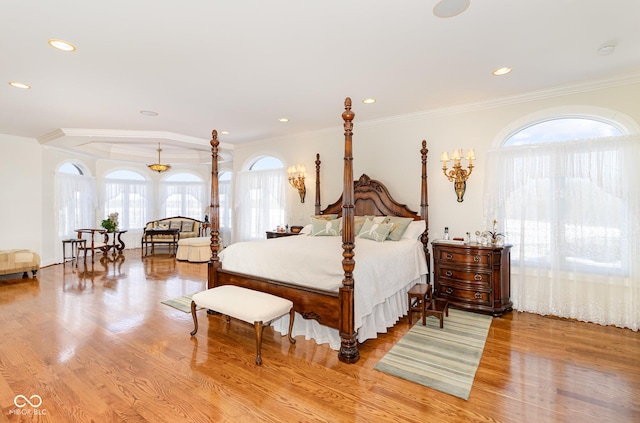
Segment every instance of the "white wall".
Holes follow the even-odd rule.
[[[422,139],[427,139],[430,236],[431,240],[442,237],[444,227],[448,225],[452,237],[463,236],[468,231],[472,233],[479,229],[488,229],[484,222],[492,220],[493,216],[483,216],[483,200],[486,153],[491,147],[499,144],[498,135],[515,122],[530,114],[549,108],[595,106],[623,113],[640,123],[640,82],[582,92],[544,97],[538,93],[535,99],[513,99],[500,105],[459,108],[387,119],[380,122],[362,122],[358,120],[359,112],[375,105],[354,104],[354,180],[364,173],[385,183],[396,200],[419,212],[420,200],[420,151]],[[336,99],[335,113],[337,125],[335,130],[296,135],[292,137],[236,147],[233,158],[236,172],[255,156],[271,153],[283,160],[285,165],[304,164],[307,169],[307,200],[301,205],[294,189],[290,188],[290,224],[306,224],[314,211],[314,163],[316,153],[320,153],[322,162],[321,189],[323,207],[338,199],[342,191],[343,135],[341,114],[343,110],[342,99]],[[439,160],[442,151],[450,151],[456,148],[474,148],[476,153],[475,169],[468,182],[463,202],[459,204],[452,185],[442,173],[442,164]]]
[[[42,195],[43,191],[41,179],[42,151],[40,146],[35,140],[31,139],[0,134],[0,197],[1,201],[0,212],[0,249],[15,249],[22,248],[34,250],[39,253],[42,249],[43,206]]]

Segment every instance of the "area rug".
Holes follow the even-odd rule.
[[[438,318],[431,316],[427,318],[427,323],[424,327],[420,319],[397,344],[375,365],[375,369],[449,394],[463,399],[468,400],[475,375],[481,358],[492,317],[480,314],[462,311],[451,308],[448,317],[444,317],[444,328],[440,330]]]
[[[163,301],[161,303],[177,309],[186,313],[191,313],[191,304],[192,298],[191,298],[193,294],[191,294]],[[198,306],[195,310],[200,310],[204,308]]]

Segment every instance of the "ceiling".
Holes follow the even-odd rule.
[[[0,133],[38,139],[42,144],[106,158],[147,162],[157,159],[157,143],[162,144],[164,161],[205,162],[209,159],[210,130],[230,131],[219,136],[224,148],[230,152],[236,145],[340,126],[344,97],[351,96],[359,123],[465,104],[484,102],[556,88],[640,74],[640,2],[628,0],[541,0],[532,1],[472,0],[467,10],[452,18],[439,18],[432,13],[437,0],[406,0],[399,2],[375,0],[278,0],[196,1],[140,0],[82,1],[2,0],[0,19],[0,82]],[[48,39],[60,39],[76,45],[76,52],[63,52],[48,46]],[[490,73],[502,65],[514,68],[510,74],[498,77]],[[598,48],[612,43],[616,47],[610,55],[599,55]],[[31,89],[17,89],[7,84],[13,80],[30,85]],[[371,97],[378,101],[365,106],[360,100]],[[145,116],[139,111],[155,111],[158,116]]]

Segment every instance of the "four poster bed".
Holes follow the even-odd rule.
[[[320,202],[320,160],[317,154],[316,167],[316,196],[315,213],[319,216],[339,216],[341,220],[341,236],[314,236],[304,234],[274,239],[234,243],[219,253],[218,147],[217,131],[212,131],[211,230],[211,259],[208,265],[208,288],[230,284],[268,293],[291,300],[300,318],[295,319],[294,336],[302,333],[320,343],[329,342],[332,348],[339,349],[338,356],[342,362],[353,363],[359,359],[358,344],[393,325],[407,312],[406,293],[415,283],[428,281],[430,258],[428,248],[427,148],[424,140],[420,151],[422,164],[420,214],[395,201],[382,183],[362,174],[358,181],[353,180],[352,131],[354,114],[351,110],[351,98],[345,98],[344,123],[344,174],[343,193],[339,200],[322,210]],[[366,216],[385,216],[387,220],[399,219],[407,223],[402,238],[393,241],[379,242],[369,239],[356,238],[356,220]],[[272,323],[275,331],[286,332],[288,325],[288,315]]]

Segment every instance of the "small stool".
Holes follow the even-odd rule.
[[[408,292],[408,305],[409,323],[412,324],[413,322],[412,320],[413,312],[420,312],[424,323],[424,315],[426,304],[426,302],[430,300],[432,296],[432,291],[431,286],[428,282],[427,284],[417,284],[412,287]]]
[[[256,336],[256,365],[262,365],[261,352],[262,334],[265,324],[269,325],[271,321],[288,313],[290,314],[289,330],[288,337],[291,344],[295,344],[296,340],[292,336],[292,332],[295,313],[292,301],[269,294],[241,287],[229,285],[222,285],[192,295],[191,310],[195,328],[191,333],[192,337],[197,333],[198,327],[196,312],[196,306],[201,306],[254,325]]]
[[[436,316],[439,320],[440,328],[443,329],[443,313],[448,317],[448,301],[443,299],[432,298],[428,305],[425,307],[424,312],[422,318],[422,324],[426,326],[426,317],[430,315]]]
[[[65,266],[67,261],[75,261],[77,266],[79,251],[80,247],[86,251],[86,239],[68,239],[62,240],[63,254],[63,266]],[[66,256],[66,245],[70,243],[71,249],[71,256]],[[82,244],[82,247],[79,245]]]

